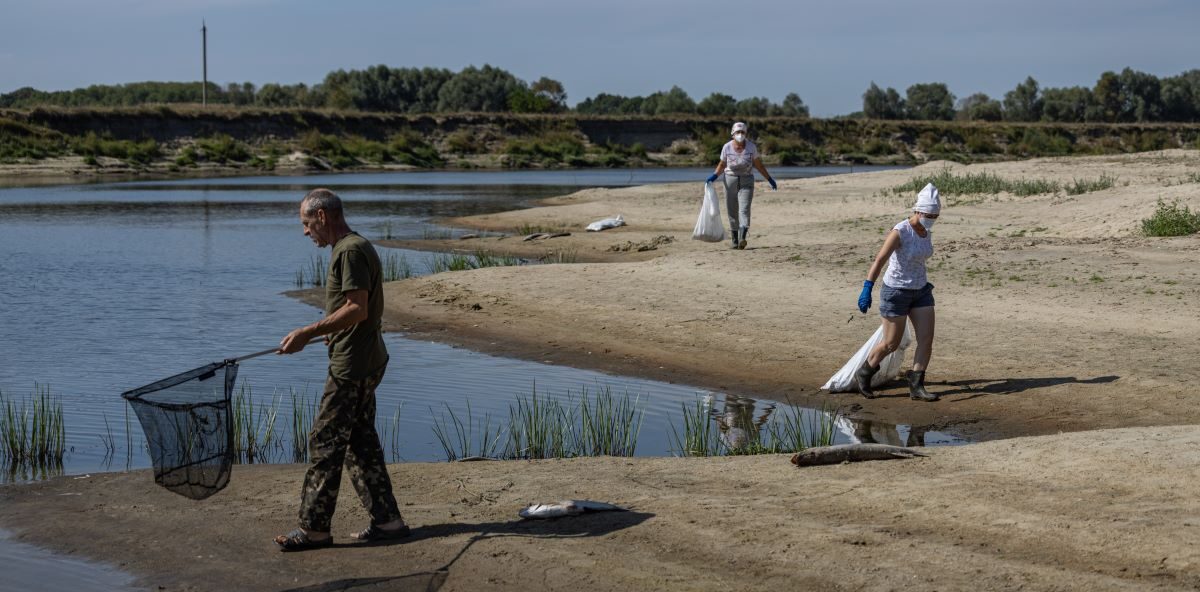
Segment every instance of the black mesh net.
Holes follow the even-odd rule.
[[[207,498],[227,486],[235,457],[231,410],[231,397],[238,371],[238,363],[229,360],[202,367],[123,393],[135,411],[146,437],[152,461],[156,483],[178,494],[197,500]]]

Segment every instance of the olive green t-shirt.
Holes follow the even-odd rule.
[[[326,280],[325,312],[327,317],[347,303],[345,292],[362,289],[367,291],[367,319],[350,327],[330,335],[329,354],[329,372],[333,377],[349,380],[361,380],[369,377],[387,365],[388,356],[382,336],[381,323],[383,309],[382,272],[379,258],[371,243],[356,233],[351,232],[334,244]]]

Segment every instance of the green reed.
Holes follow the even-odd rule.
[[[382,268],[383,281],[387,282],[411,278],[415,275],[415,271],[405,255],[401,253],[396,253],[386,252],[381,262]]]
[[[388,424],[384,425],[382,430],[378,430],[381,437],[381,446],[384,441],[388,442],[391,455],[391,460],[394,462],[402,460],[401,449],[402,440],[401,439],[400,421],[403,402],[397,404],[395,412],[390,419]]]
[[[258,462],[272,462],[283,451],[283,441],[275,429],[282,395],[277,390],[269,401],[255,405],[251,388],[244,383],[234,394],[232,402],[232,422],[234,451],[237,462],[250,464]]]
[[[745,434],[745,441],[735,445],[726,437],[722,437],[717,420],[713,415],[710,403],[698,398],[692,405],[682,403],[681,428],[670,424],[676,452],[682,456],[709,456],[790,453],[798,452],[810,447],[831,445],[834,441],[838,421],[842,416],[842,409],[823,406],[819,411],[787,405],[776,410],[765,424]]]
[[[307,462],[309,458],[308,439],[316,412],[317,403],[315,398],[308,390],[298,391],[294,388],[288,388],[291,402],[291,455],[293,462]]]
[[[692,456],[705,457],[719,455],[723,448],[719,432],[716,428],[711,415],[711,405],[703,399],[698,398],[690,405],[686,402],[681,404],[682,433],[676,429],[674,422],[670,425],[672,436],[677,454],[684,456]]]
[[[766,447],[772,452],[793,453],[812,447],[832,445],[836,434],[837,424],[843,413],[840,407],[831,408],[825,405],[819,410],[809,410],[788,405],[777,411],[765,427],[769,443]]]
[[[578,249],[572,248],[568,249],[560,249],[551,251],[541,258],[541,262],[549,264],[560,263],[576,263],[578,260]]]
[[[644,415],[644,408],[639,408],[640,397],[631,399],[628,392],[622,397],[613,396],[610,388],[606,386],[599,390],[593,395],[589,395],[586,386],[582,391],[579,404],[579,412],[580,424],[578,434],[577,454],[581,456],[634,456]]]
[[[516,266],[522,263],[521,259],[515,256],[506,254],[499,254],[481,249],[477,249],[473,253],[476,268],[498,267],[505,266]]]
[[[303,287],[307,286],[318,287],[324,285],[326,270],[326,264],[322,255],[311,256],[308,263],[300,268],[296,273],[294,279],[294,284],[298,287]]]
[[[65,441],[65,426],[61,399],[52,394],[49,386],[35,383],[33,393],[19,401],[10,400],[0,392],[0,459],[11,465],[26,464],[36,467],[61,465],[66,448]]]
[[[433,419],[433,431],[448,461],[472,457],[497,458],[504,456],[503,446],[505,431],[499,423],[493,425],[490,414],[484,414],[481,420],[476,420],[468,400],[466,407],[465,420],[446,404],[445,412]],[[434,411],[430,408],[431,416]]]
[[[575,442],[575,418],[572,409],[563,406],[559,401],[538,396],[535,386],[531,396],[518,398],[515,405],[509,404],[509,444],[506,453],[510,458],[531,459],[566,458],[573,456],[576,449]]]
[[[102,414],[105,429],[105,433],[99,436],[103,447],[105,451],[105,459],[108,459],[116,453],[116,444],[114,436],[106,414]]]

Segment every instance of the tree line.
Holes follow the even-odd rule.
[[[567,104],[567,93],[561,82],[545,77],[529,83],[500,68],[470,66],[457,72],[436,68],[396,68],[380,65],[360,70],[331,71],[318,85],[231,83],[225,86],[209,83],[206,91],[210,103],[238,106],[312,108],[409,113],[506,112],[515,113],[554,113],[573,112],[586,115],[634,115],[645,116],[690,115],[740,117],[770,116],[807,117],[810,111],[797,93],[789,93],[780,104],[763,97],[738,98],[715,92],[697,102],[678,86],[642,97],[601,93],[580,102],[572,109]],[[1084,122],[1200,122],[1200,70],[1191,70],[1176,76],[1162,78],[1127,68],[1118,73],[1104,72],[1093,87],[1043,88],[1030,76],[998,100],[979,92],[958,100],[945,83],[918,83],[907,88],[904,97],[894,88],[881,89],[873,81],[862,96],[862,110],[847,116],[877,119]],[[0,96],[0,108],[30,108],[43,105],[81,107],[200,102],[203,90],[200,82],[142,82],[118,85],[96,85],[68,91],[46,92],[27,87]]]
[[[1031,75],[998,100],[983,93],[976,93],[957,101],[944,83],[922,83],[909,86],[903,98],[894,88],[881,89],[873,81],[863,96],[861,116],[874,119],[959,120],[1080,123],[1181,122],[1200,121],[1200,70],[1194,69],[1175,76],[1161,78],[1125,67],[1120,73],[1104,72],[1092,88],[1082,86],[1041,88]]]

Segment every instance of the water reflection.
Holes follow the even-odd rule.
[[[875,443],[903,446],[959,445],[969,443],[967,439],[921,426],[888,423],[874,419],[846,417],[839,409],[814,409],[798,408],[768,400],[758,400],[741,395],[731,394],[721,395],[707,394],[704,399],[704,405],[711,420],[718,429],[720,452],[731,454],[786,451],[796,435],[801,436],[807,446],[858,443]]]
[[[738,451],[762,445],[763,429],[778,405],[767,400],[760,409],[756,409],[758,401],[747,397],[736,395],[726,395],[721,409],[711,403],[711,394],[709,400],[709,413],[719,430],[722,444],[731,451]]]

